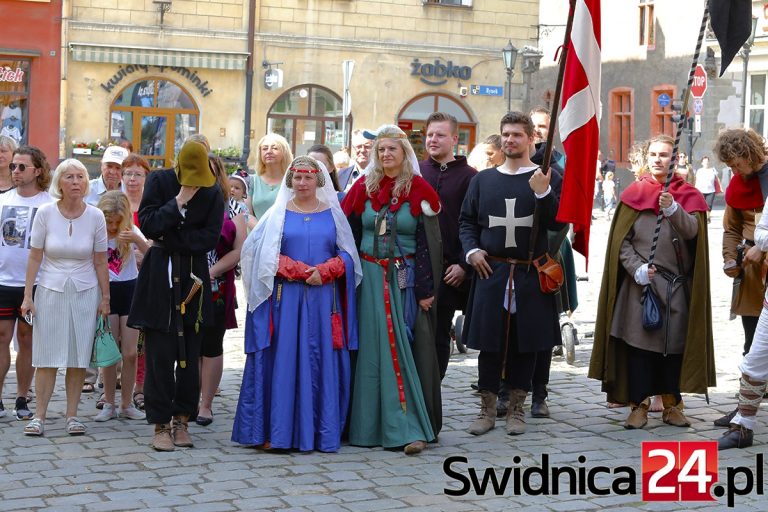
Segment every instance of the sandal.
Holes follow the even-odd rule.
[[[144,393],[140,391],[137,391],[133,393],[133,402],[136,408],[143,411],[145,406],[144,403]]]
[[[65,429],[67,433],[71,436],[75,436],[84,435],[87,429],[85,425],[76,417],[71,417],[66,419],[66,425]]]
[[[37,418],[33,418],[24,428],[24,435],[33,436],[44,436],[44,425],[43,420]]]
[[[105,394],[103,393],[102,392],[97,402],[96,403],[96,408],[100,410],[103,409],[105,402]]]
[[[83,384],[82,388],[82,392],[85,393],[92,393],[95,391],[95,387],[93,383],[89,383],[87,382]]]

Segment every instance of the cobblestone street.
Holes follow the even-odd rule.
[[[567,365],[561,356],[553,360],[550,387],[551,419],[528,419],[528,433],[517,438],[505,435],[501,419],[489,434],[475,438],[464,431],[479,408],[470,386],[476,379],[477,352],[454,354],[443,387],[444,426],[437,443],[417,457],[407,457],[400,452],[344,446],[339,453],[267,453],[232,444],[230,435],[243,364],[241,329],[230,331],[225,342],[225,370],[221,396],[214,401],[215,421],[208,427],[190,427],[196,447],[163,454],[150,449],[151,426],[122,419],[101,423],[92,422],[98,393],[83,396],[80,414],[89,429],[83,438],[65,435],[63,376],[59,377],[44,438],[23,437],[22,424],[8,417],[0,420],[0,507],[4,510],[125,510],[129,509],[203,511],[235,510],[352,511],[410,510],[429,511],[478,510],[620,510],[726,509],[726,497],[710,503],[643,503],[641,497],[640,442],[644,440],[715,440],[722,433],[711,421],[733,408],[743,336],[740,321],[728,321],[731,283],[721,272],[722,210],[714,211],[709,233],[718,387],[711,390],[709,405],[702,396],[685,396],[686,413],[694,425],[689,430],[663,425],[660,413],[652,413],[646,430],[630,431],[622,428],[627,408],[608,409],[598,382],[586,379],[608,221],[600,217],[593,224],[589,281],[579,283],[580,307],[574,316],[581,341],[577,348],[575,365]],[[503,469],[514,465],[513,458],[519,455],[522,467],[541,466],[542,454],[549,454],[549,464],[581,467],[630,465],[637,472],[637,494],[626,496],[571,495],[566,492],[549,496],[515,496],[511,482],[503,496],[469,494],[457,498],[444,494],[445,487],[457,488],[458,482],[446,477],[442,466],[447,456],[466,456],[468,465],[453,465],[466,473],[466,467]],[[766,437],[758,430],[755,447],[721,453],[719,463],[720,479],[724,481],[726,466],[747,466],[754,469],[756,455],[765,452]],[[736,510],[765,510],[765,497],[756,493],[736,497]],[[4,402],[11,409],[15,378],[12,368],[7,380]],[[598,477],[600,487],[609,487],[611,480]],[[245,313],[241,299],[240,321]]]

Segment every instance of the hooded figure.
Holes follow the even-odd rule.
[[[146,375],[145,384],[147,421],[155,425],[155,436],[152,445],[158,451],[171,451],[176,446],[193,446],[187,431],[187,421],[196,412],[199,398],[199,361],[202,333],[199,327],[213,324],[213,315],[207,253],[215,248],[221,232],[224,212],[223,196],[208,162],[207,148],[200,142],[187,140],[180,151],[176,168],[152,172],[146,178],[144,193],[138,213],[141,230],[153,243],[144,258],[139,274],[128,323],[131,327],[143,329],[145,334]]]

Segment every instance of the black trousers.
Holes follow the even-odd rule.
[[[478,360],[478,390],[487,390],[497,394],[499,388],[499,383],[502,379],[502,369],[504,369],[504,383],[510,389],[519,389],[530,392],[531,383],[539,352],[519,352],[516,324],[516,314],[510,317],[509,335],[507,341],[506,361],[503,361],[503,352],[497,352],[481,351]]]
[[[741,316],[742,324],[744,329],[745,335],[745,342],[744,344],[743,355],[746,355],[749,351],[751,347],[758,322],[760,316]]]
[[[465,312],[468,296],[468,282],[467,280],[458,288],[449,285],[442,281],[438,292],[436,305],[437,313],[437,321],[435,337],[435,341],[441,380],[443,379],[446,373],[449,362],[451,351],[451,338],[450,333],[455,312],[458,310]]]
[[[186,350],[186,369],[177,365],[178,341],[175,332],[168,333],[145,328],[145,351],[146,371],[144,387],[145,395],[145,409],[148,423],[153,424],[169,423],[174,415],[194,415],[197,411],[200,390],[199,361],[202,339],[202,333],[196,333],[193,326],[184,327]]]
[[[537,352],[536,362],[532,379],[532,402],[539,402],[544,401],[548,397],[547,386],[549,382],[552,354],[552,349]]]
[[[628,392],[630,402],[638,404],[648,397],[656,395],[671,394],[675,396],[677,403],[681,400],[679,384],[682,364],[682,354],[669,354],[665,356],[661,353],[642,350],[627,344],[628,370]]]

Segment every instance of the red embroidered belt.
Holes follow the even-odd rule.
[[[390,292],[390,288],[387,279],[387,270],[390,262],[397,264],[402,262],[404,258],[398,257],[379,259],[364,253],[360,253],[361,259],[377,264],[383,268],[383,273],[384,301],[389,344],[391,357],[396,378],[399,399],[402,410],[406,413],[406,401],[404,391],[404,386],[396,347],[396,343],[392,318]],[[413,256],[407,254],[406,258],[412,258]]]

